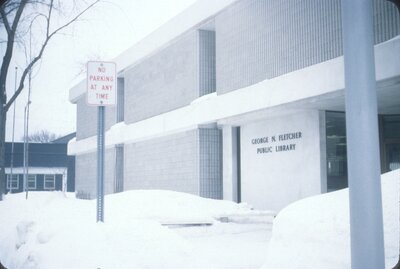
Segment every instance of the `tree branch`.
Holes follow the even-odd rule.
[[[32,25],[36,19],[40,17],[44,17],[47,21],[47,16],[45,14],[41,13],[35,13],[35,15],[34,16],[30,16],[28,20],[26,21],[30,21],[29,27],[24,31],[22,33],[22,30],[19,34],[21,37],[26,35],[31,31]]]
[[[50,6],[49,9],[49,14],[46,32],[46,38],[41,48],[39,53],[29,64],[25,69],[21,77],[19,85],[17,90],[16,91],[4,107],[5,111],[8,111],[12,104],[18,96],[22,91],[24,87],[24,81],[30,70],[34,65],[36,62],[40,60],[42,56],[44,51],[52,37],[60,31],[64,29],[74,22],[85,13],[92,7],[100,1],[101,0],[96,0],[73,18],[68,22],[55,30],[51,33],[50,32],[50,24],[52,8]],[[51,5],[53,2],[53,0],[51,0]]]
[[[19,21],[21,17],[21,16],[26,4],[27,4],[28,0],[22,0],[19,7],[18,8],[12,25],[11,30],[15,33],[18,26]]]
[[[99,2],[101,1],[99,0],[97,0],[91,4],[82,11],[71,20],[69,22],[55,30],[49,37],[50,38],[57,33],[67,27],[74,22],[85,13],[93,6]]]
[[[2,6],[3,9],[7,17],[8,16],[12,13],[18,9],[20,3],[18,2],[10,1],[8,2]]]
[[[7,0],[0,0],[0,7],[4,5],[6,1]]]
[[[49,38],[50,24],[51,17],[53,6],[53,4],[54,0],[51,0],[49,10],[47,18],[46,16],[47,24],[46,35],[46,39]]]
[[[19,7],[14,18],[13,25],[10,30],[10,26],[8,25],[7,43],[7,47],[5,52],[1,66],[0,75],[0,83],[1,81],[0,90],[0,105],[3,105],[6,101],[6,89],[5,85],[7,77],[7,71],[10,64],[13,52],[15,33],[18,23],[20,19],[25,6],[28,0],[21,0]],[[5,16],[3,8],[1,6],[0,11],[2,12],[3,22],[8,24],[7,16]]]
[[[1,17],[6,29],[8,35],[9,35],[11,30],[7,17],[7,15],[2,5],[0,8],[0,13]]]

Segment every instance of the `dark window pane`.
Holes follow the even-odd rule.
[[[347,174],[347,157],[345,116],[345,114],[341,112],[326,112],[326,134],[327,156],[327,184],[328,192],[333,191],[344,188],[348,187]]]

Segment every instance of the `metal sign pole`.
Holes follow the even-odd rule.
[[[373,9],[373,0],[342,0],[343,44],[344,52],[346,120],[348,166],[349,184],[351,255],[351,269],[385,269],[384,248],[382,203],[380,177],[379,143],[377,109],[377,101],[374,54]]]
[[[104,139],[104,106],[98,106],[98,126],[97,149],[97,222],[104,222],[104,148],[105,144]]]
[[[87,99],[87,105],[98,106],[98,119],[97,142],[97,215],[97,222],[104,222],[104,169],[105,133],[104,120],[105,106],[116,106],[116,83],[117,79],[116,72],[116,64],[112,62],[94,61],[89,61],[87,64],[87,91],[86,95]]]

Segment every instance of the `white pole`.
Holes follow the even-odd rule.
[[[25,106],[24,115],[24,135],[23,154],[23,191],[26,191],[27,189],[27,146],[26,148],[27,142],[27,130],[26,126],[27,114],[27,107],[28,105]]]
[[[12,186],[13,172],[14,154],[14,146],[15,128],[15,121],[16,103],[16,99],[13,104],[13,116],[12,135],[12,139],[11,150],[11,154],[10,173],[10,191],[12,194],[13,189]],[[17,86],[17,75],[18,67],[15,67],[15,84],[14,93],[16,92]]]
[[[27,178],[29,174],[29,138],[28,140],[29,132],[29,109],[31,102],[31,87],[32,73],[32,66],[29,71],[28,78],[28,100],[26,110],[26,146],[25,150],[26,154],[25,172],[26,174],[24,178],[25,182],[24,183],[26,194],[26,199],[28,199],[28,187]],[[30,63],[32,60],[32,46],[31,42],[32,36],[31,32],[32,26],[33,21],[31,22],[30,33],[30,42],[29,55]]]
[[[349,184],[350,218],[351,246],[351,269],[385,269],[382,206],[380,175],[379,141],[378,128],[377,103],[374,53],[373,0],[342,0],[343,45],[344,49],[346,118],[347,149]]]
[[[26,114],[26,146],[25,150],[26,154],[26,161],[25,166],[26,164],[25,171],[26,174],[25,179],[25,183],[26,199],[28,199],[28,187],[27,178],[29,174],[29,138],[28,140],[29,134],[29,107],[31,103],[31,79],[32,69],[30,69],[28,77],[29,81],[28,92],[28,101],[26,109],[27,109]]]

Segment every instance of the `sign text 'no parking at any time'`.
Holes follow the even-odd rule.
[[[116,64],[112,62],[91,61],[87,63],[87,104],[95,106],[112,106],[116,104]]]

